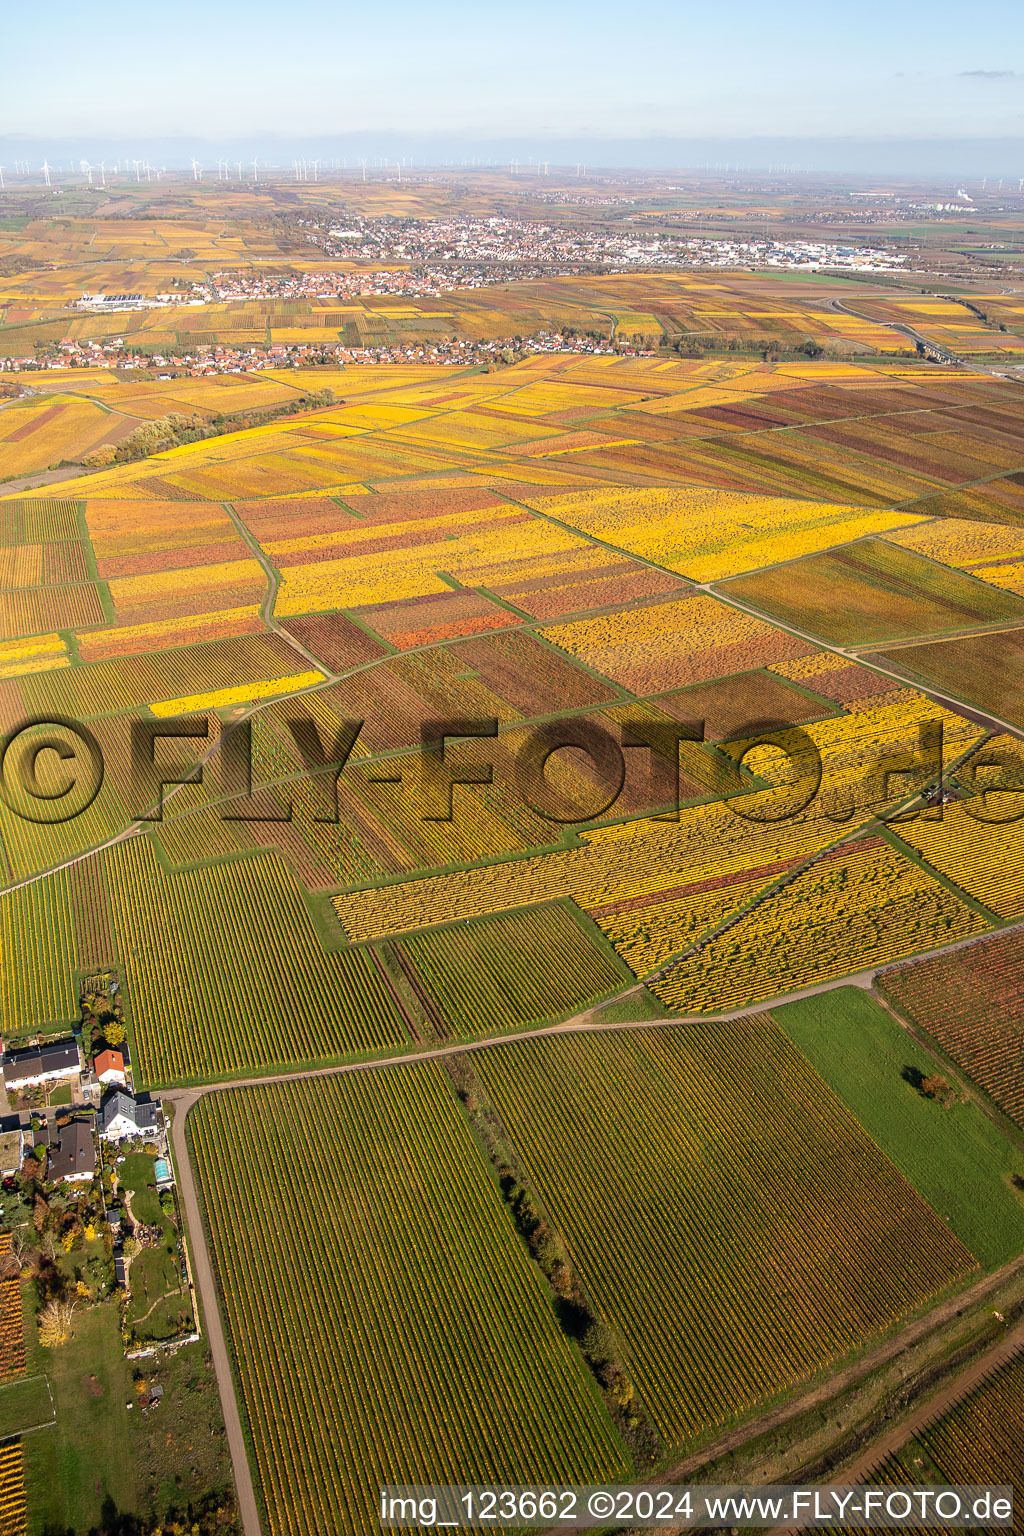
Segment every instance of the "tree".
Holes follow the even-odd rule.
[[[946,1077],[938,1074],[930,1074],[922,1078],[920,1084],[920,1091],[922,1095],[946,1107],[955,1102],[956,1092]]]
[[[72,1336],[72,1318],[78,1302],[52,1298],[39,1313],[38,1320],[40,1342],[44,1347],[53,1348],[60,1347],[69,1341]]]
[[[122,1044],[126,1037],[126,1030],[123,1022],[115,1018],[104,1029],[104,1034],[107,1044],[111,1046],[117,1046]]]
[[[0,1259],[0,1277],[5,1278],[19,1277],[26,1258],[26,1238],[24,1230],[19,1228],[11,1232],[9,1243],[6,1250]]]
[[[615,1342],[609,1329],[602,1322],[595,1320],[586,1330],[581,1341],[581,1348],[586,1358],[597,1368],[614,1361],[616,1352]]]

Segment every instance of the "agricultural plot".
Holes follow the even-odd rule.
[[[5,1036],[25,1034],[47,1025],[56,1027],[77,1017],[77,998],[73,981],[76,953],[67,873],[60,873],[5,894],[0,899],[0,1019]]]
[[[860,987],[846,986],[773,1007],[771,1016],[877,1145],[986,1269],[997,1269],[1024,1251],[1024,1205],[1018,1192],[1024,1172],[1024,1152],[1009,1139],[977,1102],[962,1099],[946,1104],[926,1096],[919,1085],[937,1069],[934,1054],[913,1038],[889,1009]]]
[[[709,759],[695,743],[680,754],[681,773],[698,782],[701,773],[715,795],[729,797],[681,808],[676,822],[636,817],[580,834],[580,846],[555,849],[543,855],[341,893],[333,901],[343,925],[353,939],[375,939],[569,896],[588,911],[612,918],[620,902],[635,903],[637,930],[642,933],[649,915],[639,909],[670,901],[684,904],[661,912],[667,941],[675,930],[688,941],[702,931],[704,912],[722,914],[728,886],[741,896],[744,882],[775,878],[885,807],[894,807],[901,795],[886,794],[879,775],[889,764],[895,769],[917,743],[919,722],[940,719],[944,725],[944,761],[952,762],[979,733],[976,727],[917,699],[824,720],[806,726],[822,762],[820,791],[797,810],[791,772],[774,785],[754,789],[720,758],[718,782],[706,778]],[[662,958],[687,946],[672,942]],[[720,891],[712,907],[708,891]]]
[[[910,702],[913,697],[922,698],[915,691],[901,685],[898,680],[830,652],[821,651],[792,661],[777,663],[769,671],[850,712],[857,712],[891,703]]]
[[[588,936],[566,906],[556,905],[441,929],[407,939],[402,948],[437,1003],[446,1031],[465,1038],[490,1030],[522,1027],[574,1011],[631,981],[628,971]]]
[[[19,1440],[10,1440],[0,1447],[0,1531],[5,1536],[27,1536],[28,1518],[24,1479],[24,1460],[22,1444]]]
[[[291,677],[302,660],[294,650],[275,636],[254,634],[162,649],[124,659],[112,659],[31,677],[20,684],[26,710],[32,712],[56,711],[79,720],[130,710],[143,703],[161,707],[165,713],[186,713],[186,709],[167,710],[168,703],[223,690],[236,690],[241,698],[258,697],[261,683]]]
[[[543,633],[554,644],[637,694],[658,693],[808,653],[808,643],[703,593],[677,600],[672,598],[646,606],[630,608],[543,629]]]
[[[666,1005],[680,1012],[722,1012],[881,965],[899,956],[947,944],[985,930],[987,921],[933,877],[916,866],[879,837],[836,847],[702,945],[651,986]]]
[[[0,414],[0,482],[44,471],[65,461],[74,462],[104,444],[115,444],[137,424],[125,416],[107,411],[91,401],[55,393],[38,401],[33,397],[7,406]]]
[[[131,1006],[136,1077],[148,1085],[242,1075],[245,1071],[400,1048],[410,1038],[397,1006],[362,950],[325,956],[293,881],[277,857],[262,856],[168,877],[159,868],[149,838],[137,836],[107,853],[106,870],[113,920]]]
[[[950,517],[922,521],[903,531],[887,535],[887,540],[947,565],[973,571],[988,579],[988,572],[998,569],[1003,563],[1024,558],[1024,528]]]
[[[450,590],[421,597],[415,597],[361,609],[357,613],[360,620],[398,650],[414,649],[426,645],[438,644],[449,639],[490,631],[519,623],[519,617],[478,592]]]
[[[904,673],[910,682],[917,681],[990,712],[997,719],[1019,726],[1024,725],[1024,627],[960,638],[907,645],[877,653],[880,660]]]
[[[736,578],[723,584],[722,591],[783,622],[843,646],[971,629],[986,624],[1024,622],[1024,598],[993,588],[962,572],[939,565],[915,553],[877,539],[867,539],[829,553],[811,556],[786,566]]]
[[[189,1130],[206,1206],[226,1317],[254,1448],[255,1469],[271,1536],[341,1530],[369,1534],[377,1529],[377,1489],[384,1481],[586,1481],[625,1476],[626,1458],[581,1361],[565,1337],[440,1067],[430,1065],[207,1096],[191,1113]],[[306,1158],[311,1125],[317,1126],[317,1155],[309,1169],[308,1200],[281,1202],[292,1161]],[[296,1242],[305,1260],[295,1268]]]
[[[784,725],[797,725],[833,712],[826,698],[809,696],[811,688],[821,694],[814,681],[797,672],[801,662],[781,662],[771,669],[764,668],[740,673],[656,696],[657,708],[681,721],[704,721],[704,740],[713,742],[728,741],[752,736],[754,726],[768,722]],[[791,686],[783,679],[796,673],[808,693]],[[878,675],[868,674],[873,682]]]
[[[892,1485],[979,1485],[1019,1487],[1024,1476],[1024,1448],[1020,1435],[1021,1416],[1024,1412],[1024,1355],[1019,1354],[999,1368],[954,1407],[912,1438],[907,1445],[871,1472],[871,1482]]]
[[[22,1306],[20,1265],[16,1264],[11,1249],[11,1234],[0,1234],[0,1264],[4,1271],[0,1283],[0,1382],[5,1382],[24,1373],[26,1360],[23,1311]]]
[[[932,1036],[946,1054],[1010,1117],[1024,1129],[1024,1073],[1020,1070],[1024,1048],[1024,953],[1019,933],[1011,932],[996,935],[950,953],[886,971],[878,980],[888,998],[919,1027]]]
[[[994,795],[943,806],[941,819],[923,816],[896,828],[902,841],[919,853],[939,873],[1005,921],[1024,916],[1024,867],[1021,860],[1024,849],[1024,826],[1013,818],[1019,806],[1019,791],[1007,791],[1011,806],[1008,820],[1004,795]]]
[[[935,714],[908,685],[925,670],[914,637],[1024,620],[1014,572],[1024,552],[1009,526],[1024,429],[1001,381],[889,364],[648,358],[542,356],[486,374],[415,366],[324,371],[344,403],[98,472],[75,486],[85,499],[0,498],[0,715],[7,730],[30,708],[88,718],[109,755],[109,779],[93,808],[68,827],[39,829],[0,811],[8,880],[56,866],[120,833],[134,810],[118,765],[128,712],[147,706],[161,715],[269,702],[256,735],[256,781],[270,785],[302,774],[287,727],[293,690],[328,739],[341,717],[366,719],[358,750],[341,780],[339,824],[319,822],[320,797],[305,785],[274,791],[294,806],[291,822],[230,826],[181,797],[151,841],[113,852],[40,917],[17,911],[36,945],[49,930],[61,980],[42,986],[16,958],[3,992],[9,1029],[65,1016],[75,963],[104,964],[127,946],[137,952],[140,1058],[153,1081],[194,1077],[208,1058],[218,1073],[402,1044],[408,1034],[375,972],[352,981],[367,1030],[337,1002],[338,978],[359,956],[308,957],[306,918],[290,879],[330,893],[351,937],[376,940],[575,899],[639,976],[684,952],[873,810],[868,757],[913,750],[919,720]],[[740,772],[720,748],[682,749],[679,823],[640,820],[658,797],[630,777],[613,814],[632,819],[620,833],[565,835],[516,796],[511,769],[528,721],[572,711],[615,729],[625,715],[649,721],[705,718],[709,741],[726,740],[765,718],[806,726],[825,752],[822,802],[785,829],[745,819],[737,803],[768,804],[772,776],[755,754]],[[780,336],[870,325],[803,304],[805,288],[728,275],[710,300],[699,278],[606,278],[461,294],[452,319],[484,333],[527,296],[551,318],[571,296],[579,315],[650,316],[672,330]],[[982,917],[924,872],[920,891],[898,860],[891,911],[881,895],[889,875],[849,866],[861,913],[845,936],[835,931],[815,974],[898,957]],[[297,951],[309,960],[301,1005],[272,1038],[270,1002],[220,990],[211,1015],[179,1028],[158,993],[195,974],[213,994],[214,911],[257,903],[272,933],[265,987],[288,989]],[[213,413],[287,401],[298,387],[292,372],[127,384],[96,369],[54,376],[63,399],[150,418],[176,407]],[[406,787],[375,783],[365,751],[410,777],[424,719],[469,715],[500,720],[494,751],[452,746],[452,763],[491,756],[495,784],[456,790],[453,823],[423,822]],[[945,642],[954,697],[969,679],[974,703],[1013,706],[1015,631],[980,637]],[[886,649],[908,686],[785,632],[771,617]],[[979,454],[1004,477],[984,484],[998,518],[965,507],[942,525],[922,519],[923,503],[979,478]],[[347,324],[328,304],[308,313],[251,304],[221,313],[217,321]],[[691,586],[704,580],[763,585],[755,617]],[[320,666],[261,623],[268,580],[236,518],[280,576],[274,619]],[[487,1005],[515,1020],[559,1011],[560,998],[533,997],[524,975],[522,997]],[[551,773],[568,797],[593,795],[593,772],[566,758]],[[369,306],[384,328],[431,319],[390,300]],[[974,730],[945,712],[950,760]],[[773,980],[787,985],[811,965],[794,950]],[[897,950],[894,924],[920,912],[912,947]],[[870,939],[870,902],[878,900],[878,933]]]
[[[531,499],[531,504],[564,523],[699,582],[728,577],[747,570],[799,557],[886,529],[912,526],[914,516],[779,497],[745,495],[721,490],[679,489],[606,489]]]
[[[681,1446],[821,1369],[970,1271],[974,1259],[883,1155],[772,1023],[755,1017],[695,1034],[685,1029],[523,1042],[475,1057],[473,1063],[581,1277],[588,1298],[621,1342],[630,1377],[666,1446]]]

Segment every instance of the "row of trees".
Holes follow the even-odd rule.
[[[104,445],[83,457],[82,463],[90,468],[101,468],[115,464],[130,463],[164,451],[203,440],[265,424],[277,419],[327,407],[337,402],[334,391],[327,387],[305,393],[279,406],[227,415],[219,412],[207,419],[195,411],[191,417],[177,412],[141,424],[116,445]]]
[[[626,1443],[630,1446],[638,1465],[655,1461],[659,1451],[658,1435],[637,1398],[615,1336],[589,1304],[566,1247],[548,1219],[506,1135],[503,1126],[466,1057],[447,1058],[444,1065],[498,1176],[500,1188],[519,1232],[554,1293],[556,1313],[563,1329],[576,1343],[599,1384],[609,1408]]]

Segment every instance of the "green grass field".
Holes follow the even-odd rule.
[[[775,1009],[772,1015],[807,1059],[863,1125],[867,1132],[985,1267],[995,1267],[1024,1250],[1024,1198],[1009,1182],[1014,1173],[1024,1176],[1024,1158],[974,1102],[946,1108],[923,1097],[903,1076],[906,1067],[926,1074],[943,1068],[899,1026],[888,1012],[860,989],[844,988]]]
[[[116,1304],[109,1303],[75,1313],[73,1341],[59,1349],[44,1351],[34,1342],[35,1327],[28,1323],[30,1370],[44,1367],[52,1390],[56,1420],[55,1425],[24,1438],[26,1485],[32,1532],[68,1529],[82,1533],[99,1524],[108,1500],[118,1512],[135,1511],[136,1485],[126,1402],[132,1398],[130,1369],[123,1355]]]
[[[54,1424],[23,1436],[30,1536],[119,1530],[118,1517],[162,1517],[212,1496],[223,1499],[232,1482],[214,1375],[205,1362],[205,1341],[133,1365],[125,1359],[116,1302],[109,1301],[75,1312],[72,1341],[55,1350],[41,1348],[29,1308],[27,1332],[30,1380],[13,1385],[27,1390],[5,1399],[10,1388],[0,1389],[0,1427],[9,1434],[49,1418],[52,1392]],[[159,1408],[144,1415],[133,1377],[140,1371],[146,1389],[159,1382],[165,1390]],[[16,1403],[25,1417],[14,1424]]]
[[[9,1382],[0,1387],[0,1442],[9,1437],[48,1423],[53,1419],[53,1412],[45,1378],[41,1374]]]

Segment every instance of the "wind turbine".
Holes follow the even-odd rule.
[[[137,182],[141,182],[140,167],[142,163],[140,159],[135,159],[133,158],[131,162],[135,168]]]
[[[258,157],[254,156],[252,161],[253,173],[253,178],[254,184],[258,184]]]
[[[105,172],[105,162],[100,163],[101,185],[104,189],[106,187]]]
[[[4,166],[0,165],[0,191],[4,190],[5,185],[3,175]]]
[[[51,187],[50,168],[48,163],[45,159],[42,168],[42,173],[47,187]]]

